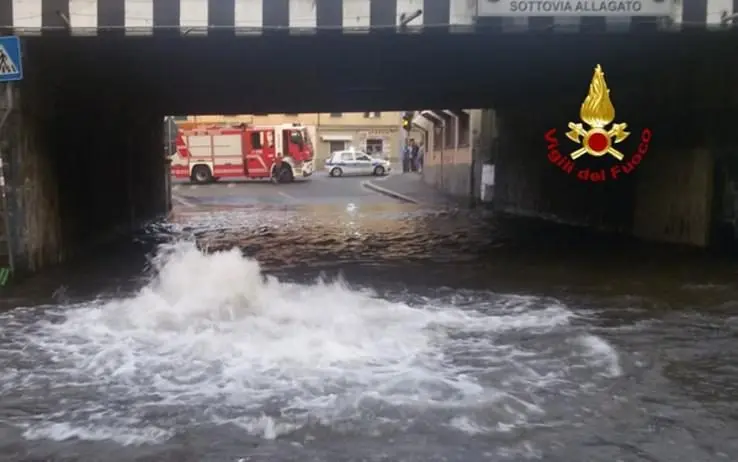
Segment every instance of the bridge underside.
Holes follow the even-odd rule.
[[[237,38],[159,37],[123,38],[85,37],[43,38],[28,40],[28,46],[47,61],[56,59],[56,70],[76,82],[89,78],[103,81],[108,86],[125,86],[146,97],[158,110],[170,113],[229,113],[367,109],[394,109],[424,107],[478,107],[491,104],[500,107],[519,107],[521,102],[557,103],[582,94],[581,76],[589,74],[594,64],[599,62],[618,83],[619,99],[626,101],[631,94],[644,94],[644,82],[674,81],[675,76],[711,60],[726,59],[738,44],[738,34],[729,31],[711,32],[701,31],[693,33],[591,34],[538,33],[512,34],[345,34],[306,36],[281,35]]]
[[[221,39],[190,37],[45,37],[24,39],[25,80],[16,87],[15,109],[4,129],[2,151],[6,165],[13,246],[18,270],[34,270],[67,257],[95,238],[167,212],[168,206],[167,167],[162,148],[161,118],[164,114],[302,112],[326,112],[428,108],[496,108],[503,129],[497,153],[500,181],[500,203],[508,210],[532,210],[590,222],[593,209],[609,203],[619,211],[607,219],[616,226],[632,221],[635,184],[628,180],[594,194],[582,193],[584,185],[543,170],[547,165],[543,135],[547,129],[575,120],[595,63],[604,66],[617,109],[632,127],[648,127],[658,134],[653,143],[653,166],[676,161],[681,151],[733,146],[731,126],[738,102],[738,65],[728,58],[738,51],[738,35],[728,32],[616,34],[396,34],[292,36],[283,35]],[[542,206],[536,197],[558,197]]]

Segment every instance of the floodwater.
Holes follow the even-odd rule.
[[[14,290],[4,302],[10,310],[0,316],[0,461],[301,461],[552,461],[697,462],[738,460],[738,305],[737,264],[727,259],[591,236],[569,230],[498,222],[480,213],[454,210],[437,211],[389,203],[190,208],[178,211],[169,222],[152,225],[137,241],[110,249],[72,267],[55,270]]]

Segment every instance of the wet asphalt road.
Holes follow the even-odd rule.
[[[276,184],[263,180],[232,180],[203,185],[192,184],[187,181],[177,181],[172,184],[173,200],[181,206],[206,204],[228,206],[271,205],[305,205],[334,204],[350,198],[350,203],[375,204],[397,201],[363,187],[361,183],[371,180],[382,180],[382,178],[363,176],[332,178],[322,171],[318,171],[307,179],[300,179],[290,184]]]

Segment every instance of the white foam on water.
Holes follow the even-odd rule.
[[[520,331],[531,337],[569,326],[572,313],[555,302],[535,309],[536,297],[505,297],[498,304],[430,300],[418,306],[384,300],[368,290],[354,290],[341,281],[294,284],[263,276],[259,264],[234,250],[205,255],[189,242],[166,247],[156,259],[157,277],[131,297],[45,311],[40,321],[22,324],[23,309],[0,316],[0,325],[13,325],[4,339],[0,360],[22,365],[0,379],[2,401],[29,396],[26,406],[35,406],[33,419],[0,416],[4,421],[23,428],[27,439],[109,439],[125,445],[159,442],[192,425],[234,425],[249,434],[269,439],[319,425],[338,431],[372,435],[400,431],[431,416],[447,427],[471,434],[500,432],[525,423],[528,417],[545,415],[545,402],[535,391],[566,379],[567,365],[579,362],[592,368],[592,378],[604,371],[610,376],[619,374],[616,352],[598,337],[584,336],[578,344],[587,351],[566,358],[525,348],[504,337]]]
[[[122,445],[138,445],[146,443],[163,442],[172,436],[173,432],[150,426],[139,428],[112,427],[94,424],[73,424],[65,422],[58,423],[42,423],[30,427],[24,432],[24,436],[29,440],[48,439],[59,441],[74,439],[93,441],[111,440]]]
[[[578,343],[585,349],[585,354],[595,363],[604,367],[603,373],[613,378],[619,376],[623,373],[618,354],[615,349],[601,338],[593,335],[584,335],[577,338]]]

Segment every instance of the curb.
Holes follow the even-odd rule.
[[[369,180],[362,182],[362,186],[366,188],[387,196],[409,203],[416,204],[420,204],[419,201],[408,196],[404,195],[383,187],[376,185],[373,181]]]

